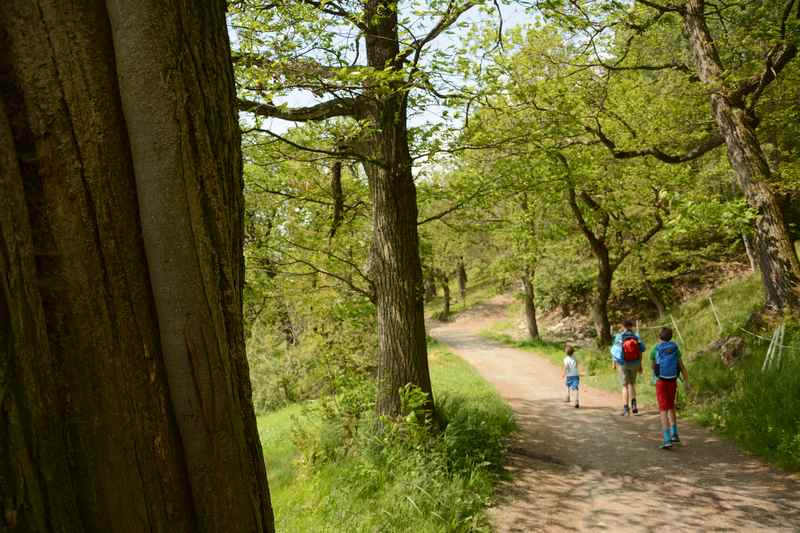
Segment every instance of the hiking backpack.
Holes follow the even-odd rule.
[[[635,334],[631,333],[623,333],[622,339],[622,351],[623,359],[626,363],[628,362],[639,361],[641,358],[641,353],[639,345],[639,341]]]
[[[679,355],[679,351],[677,345],[672,342],[662,342],[656,346],[656,374],[659,379],[663,379],[672,380],[677,378],[680,370]]]

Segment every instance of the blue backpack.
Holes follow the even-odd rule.
[[[671,380],[677,378],[679,373],[679,366],[680,352],[677,345],[671,341],[659,343],[656,347],[656,374],[658,378]]]

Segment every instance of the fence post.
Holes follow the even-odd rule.
[[[670,318],[674,328],[681,342],[684,346],[684,348],[687,352],[689,351],[688,346],[679,329],[677,325],[677,323],[672,314],[670,314]]]
[[[723,332],[723,327],[712,299],[710,295],[709,295],[708,299],[710,303],[712,312],[715,318],[718,325],[720,336]]]

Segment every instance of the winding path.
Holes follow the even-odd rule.
[[[681,423],[682,444],[672,451],[659,450],[658,420],[656,411],[647,408],[637,417],[618,416],[619,396],[582,386],[580,410],[563,402],[564,390],[558,368],[545,358],[523,351],[498,345],[482,339],[478,333],[503,314],[504,301],[482,305],[451,323],[431,323],[430,334],[472,365],[494,386],[513,409],[521,428],[511,444],[507,468],[514,478],[501,486],[497,505],[489,511],[497,532],[568,531],[800,531],[800,477],[779,472],[702,428]]]

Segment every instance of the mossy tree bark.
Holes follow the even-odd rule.
[[[23,531],[273,531],[273,521],[263,459],[254,418],[242,331],[242,185],[239,134],[224,2],[71,2],[11,0],[0,4],[0,266],[0,462],[1,525]]]

